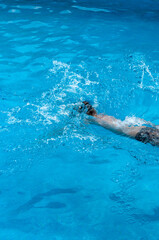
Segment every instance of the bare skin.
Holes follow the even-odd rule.
[[[93,122],[99,125],[116,133],[128,136],[132,138],[135,138],[136,134],[143,128],[145,127],[143,126],[133,126],[129,127],[128,125],[124,124],[123,123],[121,120],[117,119],[112,116],[106,115],[100,115],[96,114],[98,115],[94,115],[94,119],[89,120],[93,123]]]
[[[87,114],[92,116],[94,117],[93,119],[89,119],[89,122],[91,122],[99,125],[114,132],[118,134],[124,135],[133,138],[135,138],[137,133],[138,133],[142,130],[141,129],[145,128],[145,126],[130,126],[123,121],[120,120],[115,118],[115,117],[107,115],[102,115],[97,113],[96,111],[88,102],[84,101],[83,103],[86,105],[87,109],[88,109]],[[145,124],[147,124],[153,128],[157,129],[159,126],[159,125],[155,125],[150,122],[147,122],[142,119],[140,120],[143,120]]]

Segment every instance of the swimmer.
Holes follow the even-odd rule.
[[[152,127],[140,126],[130,126],[122,121],[111,116],[99,114],[97,112],[92,106],[92,105],[88,103],[90,102],[84,101],[82,106],[79,107],[79,111],[84,110],[82,109],[87,109],[86,112],[87,115],[93,116],[93,119],[89,119],[88,121],[99,125],[114,132],[118,134],[120,134],[133,138],[146,144],[147,143],[149,143],[153,145],[154,146],[159,146],[159,129],[157,129],[158,125],[154,125],[150,122],[144,122],[151,126]]]

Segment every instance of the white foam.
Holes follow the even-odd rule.
[[[11,9],[7,12],[10,13],[21,13],[21,11],[17,9]]]
[[[53,68],[49,70],[51,71],[49,72],[55,73],[59,70],[61,69],[65,69],[66,70],[70,69],[70,66],[68,64],[60,62],[61,61],[54,60],[53,63]]]
[[[95,8],[82,7],[82,6],[73,5],[72,7],[76,8],[80,10],[88,11],[99,12],[103,12],[107,13],[111,12],[111,11],[107,9]]]
[[[8,123],[9,124],[21,123],[21,120],[20,120],[13,116],[9,116]]]
[[[123,122],[121,123],[126,126],[126,125],[130,126],[134,126],[134,125],[138,126],[142,126],[142,125],[146,124],[146,121],[143,119],[138,118],[134,116],[130,117],[127,116]]]
[[[65,11],[61,11],[60,14],[71,14],[71,11],[69,10],[63,10]]]
[[[151,80],[155,83],[156,83],[156,82],[150,70],[148,65],[146,65],[144,61],[140,62],[143,64],[139,65],[142,70],[141,82],[140,87],[141,88],[142,88],[145,86],[143,85],[145,73],[147,73]]]
[[[0,126],[0,132],[9,131],[7,128]]]
[[[45,122],[48,124],[52,124],[52,121],[59,122],[60,121],[56,115],[49,114],[51,113],[49,112],[50,106],[46,104],[47,105],[40,106],[38,107],[37,112],[38,113],[42,115],[45,119]]]
[[[97,137],[89,135],[85,136],[81,134],[74,133],[72,136],[73,137],[75,137],[81,140],[86,140],[84,141],[88,140],[92,142],[96,142],[98,139],[95,138]]]
[[[16,5],[15,7],[19,8],[20,9],[27,9],[34,10],[35,8],[35,10],[43,8],[41,6],[37,6],[27,5]]]
[[[92,95],[92,91],[87,91],[88,89],[87,85],[100,84],[97,82],[89,80],[90,74],[84,71],[84,77],[82,73],[71,71],[71,65],[57,60],[53,60],[53,68],[50,70],[51,76],[49,76],[50,81],[52,79],[56,81],[56,77],[58,80],[58,81],[54,88],[49,90],[42,93],[40,98],[36,99],[37,100],[33,102],[28,102],[20,108],[16,108],[12,109],[7,113],[8,117],[8,124],[13,124],[18,123],[22,124],[35,125],[41,124],[46,125],[50,125],[54,123],[57,123],[65,121],[69,121],[68,117],[70,114],[70,109],[73,110],[74,103],[70,104],[68,100],[71,98],[71,102],[78,101],[81,96],[81,101],[83,101],[82,96],[83,92],[87,96]],[[94,97],[97,103],[96,95]],[[58,74],[58,78],[57,78],[57,74]],[[71,94],[67,93],[70,92]],[[60,79],[59,77],[60,73]]]

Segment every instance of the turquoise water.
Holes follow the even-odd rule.
[[[159,148],[144,144],[115,134],[98,126],[87,124],[85,120],[88,116],[79,113],[75,110],[82,100],[86,100],[91,102],[98,112],[109,114],[133,124],[142,125],[138,117],[159,124],[159,56],[159,6],[158,1],[88,1],[66,1],[40,1],[0,0],[0,98],[1,102],[0,113],[0,213],[0,239],[7,240],[114,240],[159,240],[159,161]]]

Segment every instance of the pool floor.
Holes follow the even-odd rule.
[[[0,99],[1,103],[0,112],[0,224],[0,239],[7,240],[152,240],[159,240],[159,156],[159,148],[117,135],[99,126],[87,123],[88,116],[83,113],[78,113],[77,109],[81,102],[85,100],[90,101],[99,113],[104,113],[137,125],[141,124],[141,118],[159,125],[159,117],[158,113],[159,105],[159,33],[158,29],[159,19],[158,15],[159,5],[156,1],[127,1],[122,0],[114,1],[81,1],[72,0],[40,1],[0,0]]]

